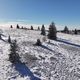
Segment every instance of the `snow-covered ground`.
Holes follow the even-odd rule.
[[[80,80],[80,47],[78,46],[72,45],[62,42],[51,40],[49,44],[48,41],[49,41],[48,38],[46,42],[43,42],[43,37],[44,36],[40,35],[40,31],[29,30],[13,29],[3,29],[2,32],[5,36],[1,37],[5,40],[0,40],[0,72],[0,80],[40,80],[38,79],[45,80]],[[11,62],[10,63],[8,54],[10,54],[10,45],[7,41],[7,39],[10,34],[12,40],[16,39],[18,44],[19,50],[18,52],[21,58],[21,62],[25,63],[25,65],[22,64],[21,66],[17,65],[13,66]],[[63,39],[65,41],[67,41],[76,44],[80,45],[80,35],[75,36],[75,35],[64,34],[62,33],[58,33],[58,38]],[[37,39],[40,39],[42,42],[42,46],[34,46],[34,43],[35,45]],[[24,74],[23,73],[24,70],[26,70]],[[34,77],[38,77],[36,78],[32,78],[32,76]]]
[[[65,39],[70,42],[77,44],[80,44],[80,35],[67,34],[63,33],[65,34],[61,33],[58,33],[58,38],[61,38],[65,40]]]

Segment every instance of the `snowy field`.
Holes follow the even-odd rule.
[[[75,44],[80,44],[80,35],[76,35],[70,34],[71,35],[68,34],[58,33],[58,38],[61,38],[65,40],[65,38],[68,42],[77,43]]]
[[[30,30],[12,29],[2,29],[0,32],[6,36],[1,37],[4,39],[2,40],[0,40],[0,80],[80,80],[80,47],[78,45],[80,45],[80,35],[75,36],[75,35],[64,34],[62,33],[58,33],[58,38],[63,41],[59,42],[61,41],[57,41],[51,40],[51,41],[49,44],[48,41],[49,41],[48,38],[46,42],[43,42],[43,36],[39,34],[42,32],[38,31]],[[21,58],[22,59],[20,59],[22,63],[25,63],[25,65],[21,64],[17,65],[11,65],[13,64],[9,61],[9,57],[8,54],[10,54],[10,45],[7,41],[9,35],[10,35],[12,40],[16,39],[19,47],[19,51],[18,52]],[[40,39],[42,43],[42,46],[36,46],[32,45],[35,44],[37,39]],[[65,42],[73,43],[73,45],[69,44],[68,44]],[[75,44],[77,44],[76,47]]]

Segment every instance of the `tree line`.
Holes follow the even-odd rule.
[[[59,31],[60,32],[68,34],[75,34],[76,35],[80,33],[80,30],[76,29],[72,30],[69,30],[69,29],[66,25],[63,30]]]

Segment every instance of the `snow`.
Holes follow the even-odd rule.
[[[58,38],[63,41],[62,42],[58,41],[50,40],[50,43],[48,43],[49,39],[45,42],[42,40],[44,36],[40,35],[40,31],[31,30],[13,29],[1,29],[1,33],[5,35],[6,36],[2,36],[3,40],[0,40],[0,72],[0,80],[40,80],[38,79],[45,80],[79,80],[80,78],[80,47],[78,46],[72,45],[64,42],[67,42],[79,45],[80,43],[80,35],[72,35],[68,34],[58,33]],[[21,64],[11,65],[13,64],[9,61],[9,57],[8,54],[10,54],[10,45],[7,41],[9,35],[10,35],[12,40],[16,39],[19,47],[19,51],[18,52],[21,58],[22,59],[20,59],[22,63],[26,63],[25,64]],[[42,46],[34,46],[35,42],[36,44],[37,39],[40,39],[42,43]]]
[[[80,44],[80,35],[67,34],[63,33],[65,34],[62,33],[58,33],[58,38],[62,38],[63,40],[67,40],[68,41],[76,44]]]

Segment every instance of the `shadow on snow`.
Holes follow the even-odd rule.
[[[0,40],[1,40],[5,42],[6,42],[4,39],[0,38]]]
[[[22,77],[23,77],[26,76],[24,77],[29,76],[30,78],[30,80],[42,80],[39,78],[34,76],[34,75],[30,70],[24,63],[19,62],[15,64],[12,65],[16,67],[14,68],[19,72]]]
[[[48,50],[52,52],[53,52],[55,51],[51,49],[44,45],[41,45],[41,47]]]
[[[58,38],[56,41],[65,43],[73,46],[80,47],[80,45],[69,42],[65,39]]]

